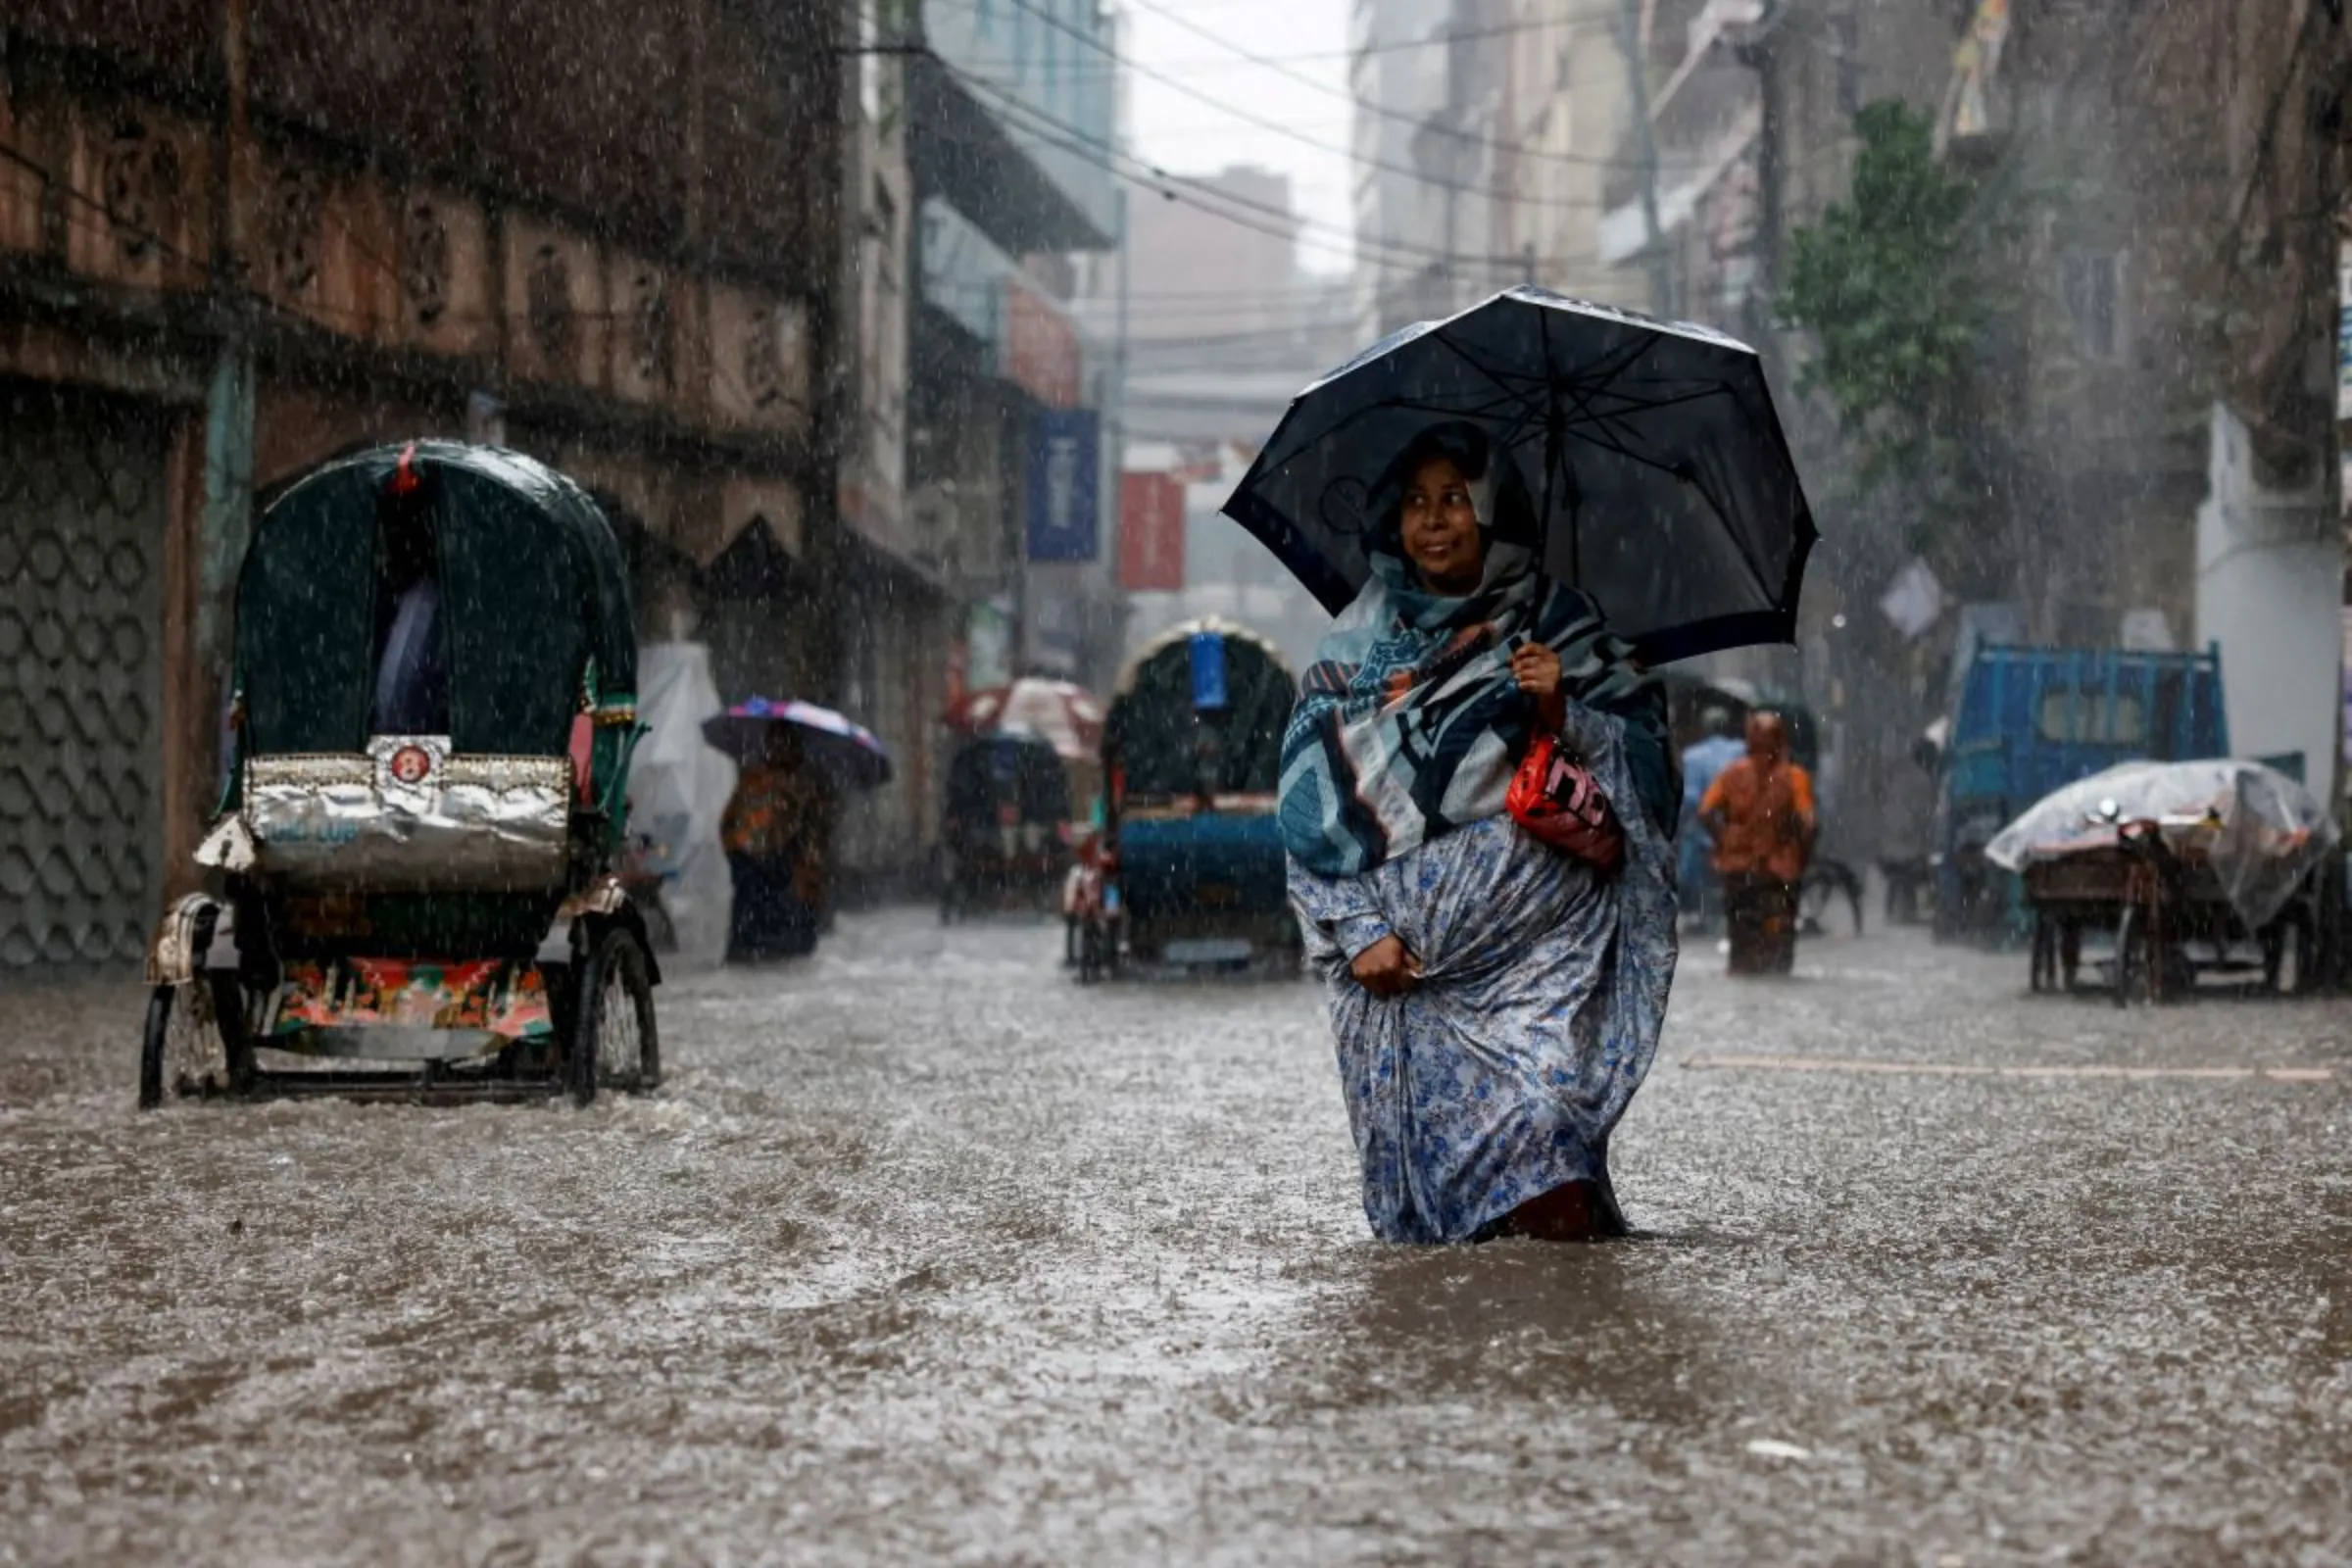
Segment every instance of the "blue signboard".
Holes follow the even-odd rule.
[[[1205,631],[1194,633],[1189,639],[1193,699],[1196,710],[1202,711],[1224,710],[1228,703],[1228,691],[1225,637],[1219,632]]]
[[[1099,553],[1099,415],[1092,409],[1045,409],[1032,416],[1027,458],[1027,556],[1031,562],[1082,563],[1095,561]]]

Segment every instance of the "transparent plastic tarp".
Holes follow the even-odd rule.
[[[677,940],[677,960],[686,967],[714,966],[724,960],[731,912],[732,885],[720,836],[720,820],[737,784],[737,764],[706,741],[702,724],[724,710],[710,671],[709,650],[700,644],[668,643],[642,647],[638,666],[638,712],[647,729],[632,761],[630,796],[630,836],[643,871],[660,877],[662,902]]]
[[[2336,842],[2339,832],[2316,796],[2297,782],[2260,763],[2231,759],[2180,762],[2131,762],[2108,769],[2046,796],[2003,829],[1985,849],[1989,860],[2017,872],[2036,861],[2115,847],[2118,823],[2156,820],[2176,851],[2210,863],[2234,910],[2250,928],[2270,923]]]

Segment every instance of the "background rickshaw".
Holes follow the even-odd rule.
[[[169,1094],[515,1094],[653,1089],[661,1069],[652,989],[660,979],[644,924],[618,878],[635,720],[635,636],[622,559],[602,513],[573,483],[527,457],[451,443],[420,442],[343,455],[299,475],[264,499],[237,584],[229,754],[220,818],[196,854],[212,886],[180,899],[164,917],[147,960],[151,992],[140,1072],[140,1103],[152,1107]],[[392,647],[424,649],[426,707],[443,728],[384,734],[387,683],[400,683]],[[420,570],[439,599],[404,644]]]
[[[1064,835],[1071,817],[1071,791],[1062,759],[1053,745],[1039,735],[1007,731],[966,741],[949,763],[942,842],[942,919],[951,921],[1010,905],[1045,912],[1056,905],[1068,860]]]
[[[1214,617],[1177,625],[1142,650],[1123,674],[1108,710],[1104,734],[1105,822],[1101,858],[1103,887],[1081,935],[1081,974],[1113,965],[1121,950],[1146,962],[1230,966],[1276,955],[1295,963],[1300,941],[1288,902],[1286,858],[1277,820],[1282,737],[1297,698],[1297,681],[1270,641]]]
[[[2211,979],[2240,979],[2277,993],[2306,989],[2318,976],[2320,871],[2338,840],[2337,827],[2318,799],[2296,781],[2260,763],[2234,760],[2132,763],[2110,768],[2048,794],[1988,841],[1987,863],[2019,877],[2032,927],[2031,988],[2037,993],[2075,990],[2086,932],[2112,937],[2106,968],[2117,1004],[2175,1001]]]

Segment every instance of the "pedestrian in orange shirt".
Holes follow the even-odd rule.
[[[1736,974],[1787,974],[1792,970],[1799,909],[1799,890],[1815,840],[1816,816],[1812,784],[1808,772],[1789,759],[1786,722],[1780,715],[1759,710],[1749,717],[1746,729],[1747,755],[1727,766],[1703,796],[1698,813],[1716,841],[1714,866],[1722,882],[1730,938],[1730,971]]]

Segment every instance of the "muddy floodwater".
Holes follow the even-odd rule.
[[[1307,983],[1072,985],[1043,925],[939,926],[915,910],[856,918],[808,964],[679,979],[659,994],[669,1084],[654,1099],[569,1107],[289,1104],[131,1109],[141,992],[132,978],[10,991],[0,1037],[0,1563],[470,1564],[1347,1562],[2342,1563],[2352,1559],[2352,1007],[2210,1001],[2155,1014],[2025,997],[2025,958],[1955,955],[1901,934],[1809,944],[1795,983],[1733,986],[1710,948],[1690,956],[1660,1061],[1614,1145],[1619,1189],[1642,1239],[1600,1247],[1395,1250],[1367,1240],[1318,995]]]

